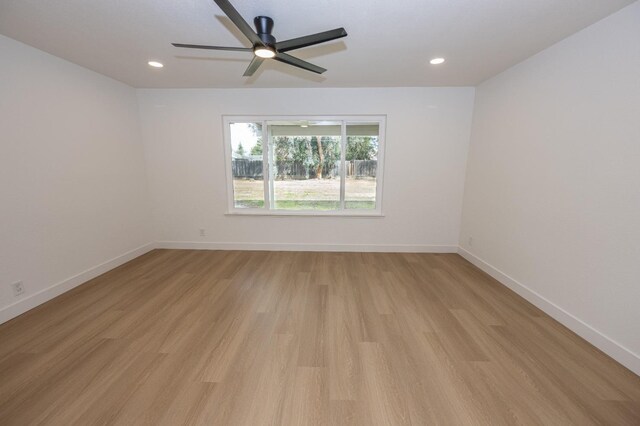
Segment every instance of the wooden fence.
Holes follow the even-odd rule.
[[[306,165],[302,162],[288,161],[276,162],[277,177],[283,179],[285,176],[292,179],[311,179],[316,178],[316,168],[312,165]],[[232,172],[234,178],[245,178],[262,179],[263,175],[263,160],[258,160],[236,158],[232,160]],[[346,175],[349,177],[376,177],[377,169],[377,160],[354,160],[346,162]],[[323,168],[323,177],[335,177],[339,175],[338,164],[335,164],[331,169]]]
[[[263,175],[263,171],[262,160],[240,159],[232,159],[232,171],[233,177],[250,178],[258,179],[262,179]]]
[[[346,162],[346,175],[356,177],[376,177],[377,171],[377,160],[354,160]]]

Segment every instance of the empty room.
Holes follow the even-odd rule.
[[[0,425],[640,425],[640,0],[410,0],[406,1],[160,0],[0,0]]]

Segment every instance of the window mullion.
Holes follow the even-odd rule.
[[[270,179],[269,154],[271,145],[268,136],[266,121],[262,121],[262,130],[263,152],[263,171],[264,193],[264,207],[267,211],[271,209],[270,196]]]
[[[269,125],[267,123],[267,137],[269,140],[269,145],[270,145],[268,161],[269,163],[269,200],[271,209],[275,209],[275,192],[274,183],[277,176],[276,160],[274,156],[275,150],[273,144],[273,133]]]
[[[340,170],[340,210],[345,210],[345,196],[346,174],[346,142],[347,144],[346,135],[346,122],[342,120],[341,125],[341,147]]]

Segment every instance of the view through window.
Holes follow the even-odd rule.
[[[359,212],[380,213],[380,208],[381,148],[384,117],[351,117],[347,120],[330,118],[316,117],[305,119],[254,119],[248,120],[237,117],[225,117],[227,152],[230,164],[228,176],[230,181],[230,210],[236,212],[261,212],[265,213],[277,211],[314,213],[355,214]]]

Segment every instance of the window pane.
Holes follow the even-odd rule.
[[[340,177],[341,123],[326,121],[274,121],[268,123],[270,154],[270,169],[272,178],[272,208],[286,210],[336,210],[340,208]]]
[[[376,186],[379,127],[379,123],[362,123],[347,123],[346,128],[347,138],[345,160],[346,158],[345,209],[376,209]]]
[[[232,156],[232,167],[233,185],[234,207],[239,208],[264,208],[264,187],[262,141],[262,123],[230,123],[230,129]]]

